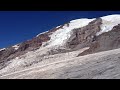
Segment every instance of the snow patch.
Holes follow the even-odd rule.
[[[96,34],[97,36],[101,34],[112,30],[113,27],[119,24],[120,24],[120,15],[107,15],[109,16],[105,16],[101,17],[102,20],[101,31]]]
[[[12,46],[16,51],[19,47],[19,45],[16,45]]]
[[[55,27],[57,28],[62,27],[60,26],[62,25]]]
[[[61,28],[56,31],[51,35],[50,36],[51,38],[49,42],[48,40],[49,46],[61,46],[65,43],[68,38],[70,38],[72,32],[71,31],[76,28],[80,28],[89,24],[89,22],[93,21],[95,19],[89,19],[83,18],[85,19],[79,19],[70,21],[69,26],[66,24],[62,27],[64,28]]]
[[[37,35],[36,37],[40,36],[40,35],[48,32],[49,31],[44,31],[46,32],[43,32]]]
[[[0,49],[0,51],[2,51],[6,49],[7,48],[4,48]]]

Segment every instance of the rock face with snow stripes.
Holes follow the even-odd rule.
[[[67,43],[67,45],[69,48],[76,49],[80,48],[89,47],[93,41],[94,41],[96,37],[96,33],[100,31],[100,25],[102,24],[102,20],[103,19],[100,18],[96,19],[89,23],[88,25],[81,28],[75,29],[74,28],[73,33],[69,39]]]
[[[78,56],[81,56],[94,53],[102,51],[105,51],[115,49],[120,48],[120,24],[116,25],[118,26],[114,26],[112,30],[108,32],[106,32],[96,37],[95,41],[91,44],[89,49],[79,54]]]
[[[89,19],[85,18],[73,20],[69,22],[52,29],[45,32],[41,33],[35,37],[31,39],[13,46],[11,46],[7,48],[0,49],[0,74],[3,75],[6,73],[16,71],[20,69],[22,70],[24,67],[28,67],[38,63],[41,65],[42,62],[51,62],[56,58],[56,60],[60,58],[65,59],[65,57],[67,57],[67,60],[72,58],[95,53],[110,50],[120,48],[120,15],[107,15],[109,16],[105,16],[97,18]],[[64,55],[66,56],[62,56],[63,55]]]

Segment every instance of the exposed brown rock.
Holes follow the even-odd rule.
[[[28,41],[21,43],[19,48],[18,51],[32,50],[39,48],[42,44],[42,42],[45,42],[51,39],[50,38],[47,34],[42,34],[40,35],[39,36],[32,39]]]
[[[3,60],[8,57],[12,54],[16,53],[15,52],[15,49],[13,47],[9,47],[11,48],[8,48],[2,51],[0,51],[0,63],[1,61],[2,60]]]
[[[94,41],[95,37],[95,34],[100,31],[100,26],[102,23],[102,19],[100,18],[97,19],[89,23],[88,25],[81,28],[75,29],[74,28],[73,33],[68,41],[66,45],[66,47],[68,47],[72,49],[74,49],[83,48],[88,46],[92,44],[91,43]]]
[[[96,38],[95,42],[93,43],[92,44],[89,49],[79,54],[78,56],[81,56],[94,53],[102,51],[105,51],[115,49],[120,48],[120,23],[119,25],[112,27],[114,28],[110,31],[102,34],[97,37]]]

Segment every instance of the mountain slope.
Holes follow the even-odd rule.
[[[100,68],[105,69],[106,65],[110,64],[109,63],[109,62],[104,62],[104,60],[106,61],[106,57],[110,56],[112,58],[116,57],[118,61],[120,59],[113,54],[116,53],[119,57],[120,39],[120,15],[107,15],[109,16],[105,16],[97,18],[89,19],[85,18],[73,20],[63,25],[57,26],[57,27],[42,33],[31,39],[13,46],[6,48],[0,49],[0,72],[1,78],[30,78],[32,74],[34,77],[32,78],[69,78],[73,78],[72,77],[68,75],[68,77],[66,75],[63,71],[67,69],[69,72],[69,68],[78,70],[72,66],[77,65],[78,69],[83,69],[83,71],[73,73],[73,77],[77,78],[76,77],[75,74],[78,75],[83,72],[84,73],[79,76],[84,75],[81,77],[77,77],[79,78],[94,78],[94,73],[100,74],[95,70],[93,74],[92,73],[91,69],[98,69]],[[86,71],[84,68],[88,67],[90,65],[94,66],[92,67],[94,68],[90,68],[90,71]],[[62,74],[63,72],[63,76],[58,77],[60,72],[56,72],[56,70],[61,72]],[[76,63],[77,61],[83,63],[81,62],[86,62],[84,65],[79,63]],[[42,73],[49,73],[44,77],[42,75]],[[104,63],[102,68],[98,65],[101,64],[101,63]],[[93,59],[92,61],[92,56],[99,59]],[[84,58],[89,58],[87,62]],[[95,66],[91,63],[95,61]],[[115,58],[114,60],[109,61],[114,63]],[[103,60],[98,64],[99,60]],[[71,65],[69,61],[74,63]],[[91,64],[87,64],[90,60]],[[91,73],[91,76],[89,76],[89,73]],[[50,74],[52,71],[53,75]],[[86,75],[87,73],[88,75],[87,77]],[[100,78],[104,78],[104,75],[103,77]],[[20,74],[20,76],[17,75]],[[115,50],[112,49],[117,49]],[[84,76],[85,73],[85,77]]]
[[[79,57],[77,57],[65,60],[59,61],[60,59],[56,61],[54,61],[54,63],[45,64],[40,66],[41,65],[32,68],[26,69],[12,73],[4,75],[1,77],[0,78],[3,79],[30,79],[28,78],[35,79],[68,79],[115,79],[120,78],[120,62],[119,64],[120,56],[120,49],[117,49],[113,50],[97,53],[83,56]]]

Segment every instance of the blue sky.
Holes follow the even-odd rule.
[[[0,48],[6,47],[22,42],[32,38],[38,34],[45,31],[50,30],[50,29],[62,24],[63,24],[70,21],[71,20],[82,18],[92,18],[99,17],[107,15],[116,14],[120,14],[120,11],[0,11]]]

